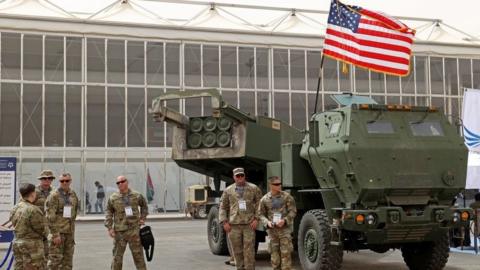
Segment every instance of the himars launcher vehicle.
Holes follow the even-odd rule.
[[[367,97],[347,95],[337,95],[333,98],[344,107],[312,115],[308,131],[300,131],[279,120],[261,116],[251,116],[225,103],[216,89],[168,92],[153,101],[151,111],[156,121],[166,121],[174,124],[172,147],[172,158],[181,167],[212,177],[214,181],[214,196],[221,197],[220,180],[232,183],[231,172],[234,167],[241,166],[246,167],[248,179],[262,188],[266,193],[266,179],[273,175],[282,176],[283,188],[291,193],[297,202],[298,213],[294,226],[294,236],[303,270],[340,269],[344,251],[370,249],[376,252],[385,252],[392,248],[401,249],[404,260],[410,269],[426,270],[441,269],[445,266],[449,253],[448,232],[450,228],[464,226],[472,218],[472,210],[468,208],[457,208],[452,206],[453,198],[464,188],[467,162],[467,150],[454,125],[450,124],[445,116],[434,108],[402,105],[379,105]],[[212,97],[212,115],[203,117],[190,117],[174,111],[164,106],[165,100],[190,98],[195,97]],[[208,237],[211,251],[216,254],[228,253],[224,229],[218,223],[218,208],[214,206],[209,210],[208,223]],[[265,232],[257,231],[257,241],[264,241]]]

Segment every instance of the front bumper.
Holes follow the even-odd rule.
[[[336,227],[344,231],[359,232],[365,234],[367,244],[403,243],[429,241],[433,241],[453,227],[458,227],[466,225],[473,218],[473,210],[470,208],[456,208],[448,206],[428,206],[420,213],[416,212],[415,214],[407,213],[402,207],[379,207],[373,210],[364,210],[334,209],[335,212],[333,222]],[[357,219],[358,214],[364,216],[363,222],[358,222],[362,219]],[[464,218],[468,213],[468,218]]]

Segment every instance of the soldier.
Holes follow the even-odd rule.
[[[112,194],[109,198],[107,204],[105,222],[110,237],[114,238],[113,257],[111,267],[112,270],[118,270],[122,269],[123,261],[123,257],[127,244],[129,245],[136,268],[140,270],[145,270],[146,266],[143,253],[143,248],[141,244],[139,234],[140,226],[145,224],[145,221],[148,214],[148,209],[146,200],[144,196],[137,192],[128,188],[128,179],[124,176],[118,176],[116,181],[119,191]]]
[[[51,170],[43,170],[37,178],[40,182],[41,183],[37,186],[35,190],[36,194],[36,200],[34,204],[38,207],[39,207],[43,214],[45,215],[45,203],[52,189],[51,187],[52,181],[56,178]],[[45,254],[45,265],[47,264],[49,247],[48,246],[48,241],[46,238],[44,242]]]
[[[222,194],[219,213],[219,219],[230,240],[234,255],[237,270],[251,270],[255,269],[255,231],[258,223],[258,219],[256,215],[256,210],[262,195],[261,190],[255,185],[246,181],[245,176],[244,168],[234,168],[233,173],[235,183],[226,188]]]
[[[277,176],[269,177],[270,191],[262,197],[258,210],[258,215],[263,224],[267,227],[267,232],[270,239],[271,263],[274,270],[292,270],[291,253],[293,250],[292,237],[291,237],[294,219],[297,211],[294,199],[289,193],[282,191],[281,184],[281,179]]]
[[[36,198],[35,186],[32,184],[22,184],[19,190],[22,197],[22,201],[18,203],[12,211],[12,218],[11,218],[15,233],[15,239],[13,243],[13,250],[15,261],[14,269],[25,269],[44,270],[45,268],[44,247],[43,242],[47,237],[45,218],[43,214],[39,208],[33,204]]]
[[[59,179],[60,187],[49,195],[46,201],[45,206],[47,221],[49,229],[49,241],[48,264],[48,269],[54,270],[59,269],[72,269],[73,256],[74,252],[74,245],[75,221],[77,214],[79,200],[75,192],[70,187],[72,180],[71,173],[63,173]]]

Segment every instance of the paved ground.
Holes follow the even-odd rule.
[[[195,269],[202,270],[233,270],[236,269],[223,263],[227,257],[212,255],[209,250],[206,235],[206,220],[156,220],[149,223],[154,232],[156,240],[155,254],[152,262],[148,263],[148,269],[175,270]],[[101,222],[77,222],[76,251],[74,259],[74,269],[82,270],[101,269],[110,269],[112,242]],[[343,269],[350,270],[394,270],[407,269],[403,262],[399,251],[390,252],[379,254],[367,251],[352,253],[345,253],[344,258]],[[479,269],[478,263],[480,259],[480,255],[475,255],[453,252],[450,257],[446,270],[468,270]],[[269,264],[269,257],[265,245],[261,243],[259,254],[257,258],[257,269],[262,270],[270,269]],[[124,270],[135,269],[128,248],[124,260]],[[301,270],[297,260],[295,269]]]

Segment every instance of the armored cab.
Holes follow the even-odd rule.
[[[434,108],[399,105],[379,105],[369,98],[349,95],[334,96],[340,108],[312,115],[308,132],[302,132],[280,121],[264,117],[253,117],[223,102],[216,89],[200,91],[183,91],[163,95],[153,102],[152,112],[157,120],[175,123],[172,150],[172,157],[181,167],[214,177],[216,196],[220,196],[220,180],[230,181],[231,169],[237,166],[245,166],[250,179],[266,191],[266,180],[268,176],[281,176],[283,187],[293,195],[297,203],[298,213],[294,226],[299,256],[303,269],[340,269],[344,250],[354,251],[367,248],[381,253],[393,248],[401,249],[405,261],[410,269],[443,269],[448,257],[448,229],[468,224],[472,213],[472,209],[452,207],[452,199],[464,188],[467,162],[467,151],[454,125],[450,124],[445,116]],[[185,98],[207,96],[212,98],[212,115],[201,117],[189,117],[162,106],[165,100],[175,98]],[[209,211],[208,224],[209,246],[214,254],[221,254],[227,251],[223,229],[217,222],[218,211],[214,207]]]

